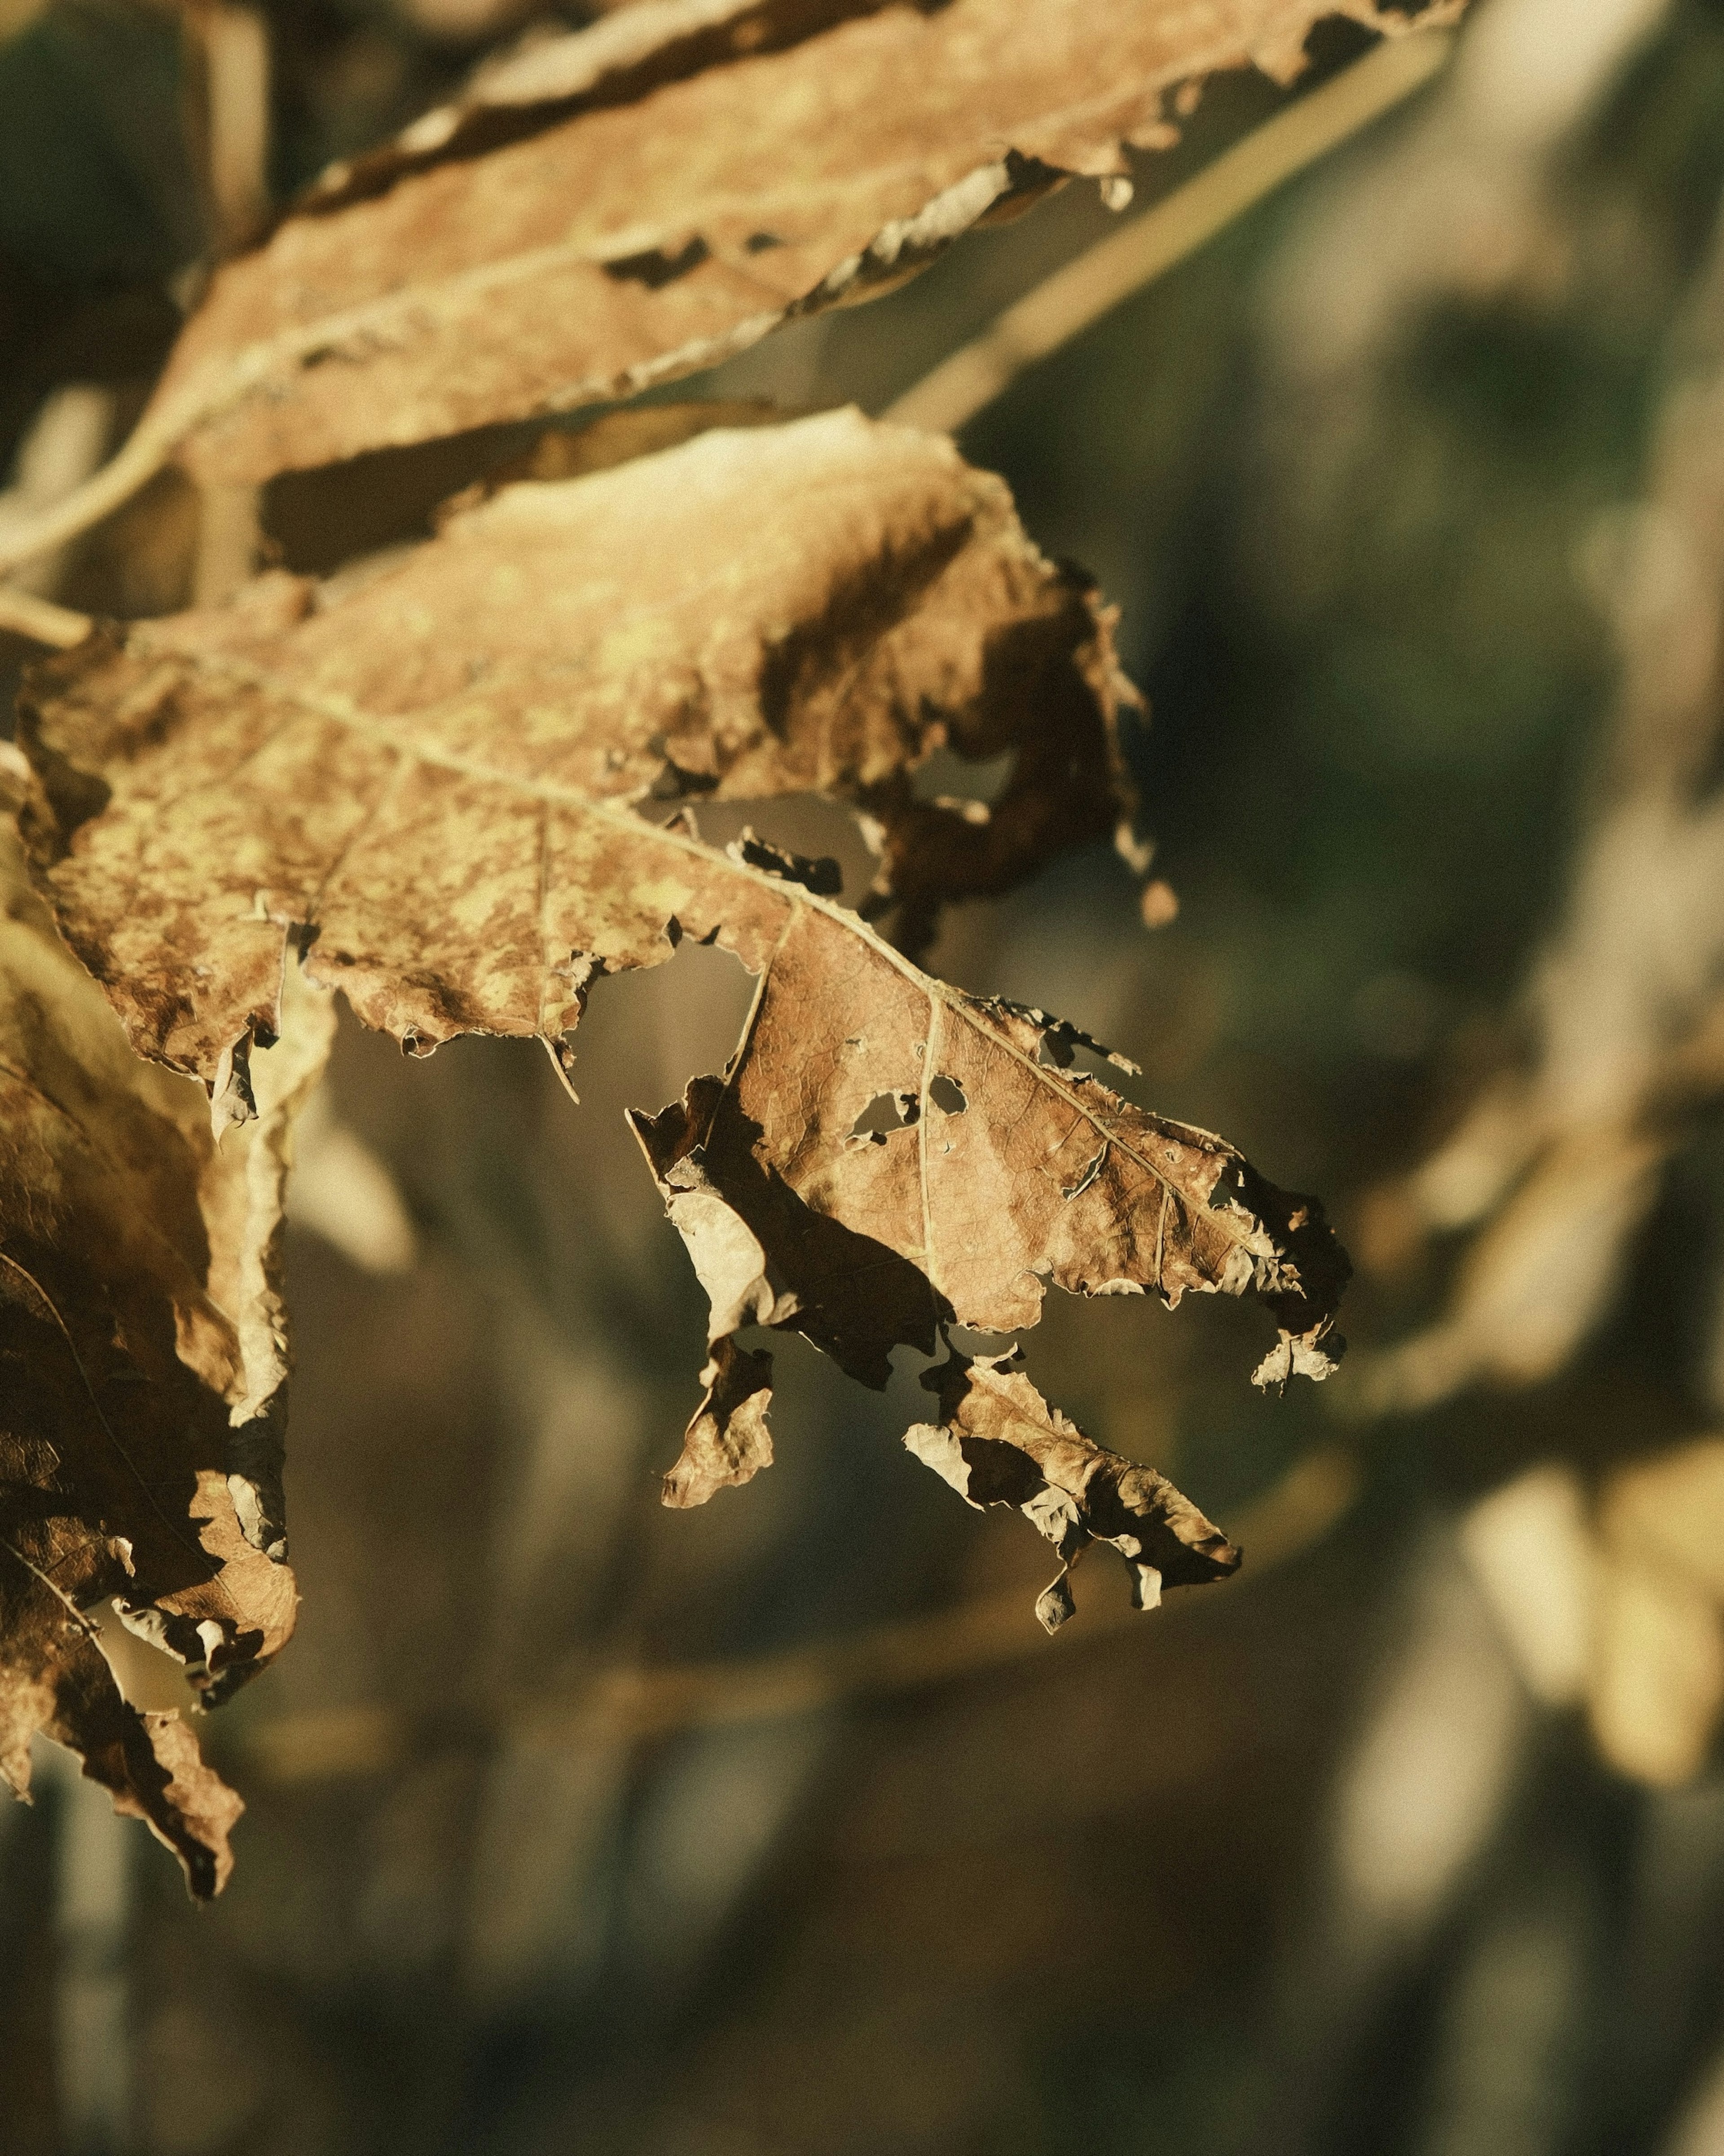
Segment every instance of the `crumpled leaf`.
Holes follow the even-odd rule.
[[[1210,1583],[1237,1570],[1242,1554],[1172,1484],[1155,1471],[1096,1445],[1045,1399],[1024,1374],[1015,1349],[996,1358],[954,1355],[923,1374],[922,1383],[939,1399],[940,1421],[914,1425],[905,1435],[907,1447],[978,1509],[991,1504],[1015,1505],[1060,1553],[1062,1570],[1036,1602],[1036,1614],[1050,1634],[1075,1613],[1069,1573],[1092,1542],[1106,1542],[1119,1551],[1131,1575],[1133,1607],[1157,1608],[1164,1587]]]
[[[0,1774],[20,1795],[28,1789],[30,1738],[40,1729],[82,1755],[85,1771],[177,1853],[194,1894],[218,1892],[232,1863],[227,1839],[241,1804],[201,1760],[193,1732],[173,1714],[140,1714],[122,1697],[84,1612],[113,1596],[127,1626],[181,1659],[206,1702],[218,1702],[278,1650],[291,1632],[296,1600],[281,1526],[280,1436],[286,1359],[277,1250],[291,1116],[323,1063],[332,1022],[331,1003],[290,979],[277,1009],[278,1044],[256,1057],[249,1079],[256,1116],[218,1147],[203,1090],[134,1055],[109,1004],[61,941],[28,883],[10,825],[0,830]]]
[[[389,148],[331,172],[259,251],[223,267],[177,347],[145,424],[186,439],[182,454],[203,479],[245,481],[488,424],[623,396],[711,365],[786,321],[891,290],[972,226],[1015,215],[1073,174],[1122,174],[1121,146],[1172,141],[1163,101],[1177,85],[1252,60],[1283,80],[1296,72],[1312,23],[1336,13],[1379,28],[1404,26],[1365,0],[1238,0],[1198,11],[1164,0],[952,0],[937,8],[858,0],[670,0],[638,8],[490,70],[464,103],[424,116]]]
[[[629,805],[658,793],[743,798],[813,791],[855,801],[880,824],[882,877],[919,933],[940,899],[1005,887],[1070,840],[1111,833],[1126,805],[1112,732],[1117,701],[1131,693],[1112,659],[1109,611],[1024,537],[1002,482],[967,467],[948,442],[837,412],[764,430],[713,430],[664,453],[567,483],[515,485],[451,518],[439,538],[359,583],[262,578],[242,603],[106,632],[37,672],[21,701],[21,734],[45,780],[57,827],[40,834],[59,924],[112,997],[139,1050],[212,1081],[273,1013],[286,941],[316,935],[312,973],[341,987],[364,1019],[423,1048],[466,1029],[558,1040],[596,976],[668,958],[680,934],[710,935],[736,883],[683,830],[653,834]],[[917,800],[913,768],[942,742],[975,759],[1016,750],[1013,773],[993,808]]]
[[[1112,675],[1104,615],[1027,547],[997,483],[967,471],[948,444],[835,413],[772,430],[709,434],[654,458],[567,484],[514,486],[462,515],[412,560],[326,595],[267,580],[242,609],[141,625],[38,668],[24,695],[23,735],[49,803],[32,829],[43,888],[141,1050],[201,1075],[222,1102],[271,1014],[287,952],[416,1052],[469,1029],[562,1041],[598,976],[664,962],[683,937],[722,945],[760,978],[753,1009],[731,1066],[635,1127],[712,1304],[708,1390],[666,1494],[691,1504],[766,1463],[768,1362],[731,1338],[745,1325],[794,1326],[867,1383],[884,1383],[895,1345],[930,1349],[950,1322],[1003,1332],[1034,1323],[1047,1281],[1078,1293],[1256,1292],[1280,1329],[1258,1382],[1327,1374],[1345,1260],[1316,1205],[1266,1184],[1224,1140],[1133,1107],[1074,1064],[1087,1037],[1048,1015],[949,989],[831,898],[824,870],[747,835],[722,854],[700,843],[685,812],[656,825],[636,808],[659,783],[736,793],[818,789],[919,824],[923,805],[893,791],[937,739],[980,754],[1017,742],[1019,772],[1080,768],[1080,817],[1032,788],[1033,839],[990,858],[988,819],[953,813],[946,843],[919,852],[888,828],[892,879],[924,900],[975,888],[1108,812]]]
[[[769,949],[743,1041],[724,1075],[695,1078],[680,1102],[634,1125],[710,1300],[715,1341],[747,1326],[795,1326],[864,1383],[883,1387],[896,1345],[930,1351],[945,1325],[1005,1333],[1037,1322],[1046,1281],[1086,1296],[1157,1292],[1171,1309],[1188,1291],[1260,1294],[1276,1317],[1281,1337],[1255,1374],[1261,1385],[1332,1369],[1333,1314],[1347,1267],[1317,1205],[1266,1184],[1224,1140],[1136,1108],[1084,1071],[1062,1070],[1047,1049],[1070,1061],[1070,1033],[1042,1013],[965,995],[922,973],[836,908],[789,899]],[[898,1107],[895,1128],[866,1130],[870,1111],[883,1096]]]

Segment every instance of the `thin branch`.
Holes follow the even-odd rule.
[[[1003,312],[977,338],[947,358],[886,408],[884,418],[935,432],[956,432],[998,397],[1020,372],[1066,343],[1118,305],[1195,252],[1240,214],[1425,85],[1443,65],[1454,44],[1453,33],[1437,29],[1387,39],[1357,63],[1259,127],[1186,184],[1068,264]]]
[[[0,586],[0,631],[59,649],[69,649],[84,640],[93,625],[90,617],[23,591]]]
[[[937,1613],[752,1659],[647,1668],[623,1665],[595,1672],[572,1697],[501,1703],[471,1734],[485,1744],[505,1737],[542,1746],[660,1736],[678,1730],[788,1718],[852,1700],[896,1695],[1051,1655],[1069,1653],[1144,1620],[1123,1601],[1065,1630],[1054,1647],[1029,1620],[1025,1589],[1018,1587]],[[244,1746],[264,1771],[283,1781],[385,1771],[439,1732],[417,1727],[397,1710],[380,1705],[285,1717],[248,1731]],[[1238,1522],[1240,1541],[1249,1547],[1248,1582],[1318,1543],[1350,1510],[1360,1487],[1359,1467],[1352,1452],[1335,1445],[1307,1455]]]

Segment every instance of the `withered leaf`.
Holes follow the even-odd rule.
[[[1017,214],[1070,176],[1121,173],[1123,146],[1171,140],[1162,102],[1176,85],[1252,60],[1283,80],[1296,72],[1312,23],[1337,13],[1379,28],[1402,26],[1365,0],[1235,0],[1196,10],[1169,0],[951,0],[944,6],[878,5],[878,0],[676,0],[634,8],[491,71],[465,103],[423,116],[391,148],[331,173],[259,250],[223,268],[177,347],[146,424],[183,442],[182,453],[203,478],[246,481],[490,423],[617,398],[713,364],[787,321],[890,290],[973,226]]]
[[[712,1304],[711,1336],[793,1322],[865,1383],[884,1385],[895,1346],[931,1349],[946,1324],[1005,1333],[1037,1322],[1046,1281],[1086,1296],[1157,1292],[1171,1308],[1188,1291],[1260,1294],[1277,1317],[1281,1338],[1255,1373],[1260,1384],[1329,1374],[1333,1314],[1347,1267],[1317,1207],[1266,1184],[1224,1140],[1135,1107],[1085,1072],[1064,1070],[1044,1053],[1061,1031],[1044,1014],[966,995],[922,973],[838,908],[787,891],[770,918],[777,932],[752,960],[762,976],[742,1042],[723,1077],[695,1078],[681,1101],[634,1127]],[[903,1103],[898,1127],[885,1133],[860,1127],[883,1092]]]
[[[663,1495],[665,1504],[682,1509],[703,1503],[721,1487],[745,1483],[772,1460],[772,1445],[766,1421],[770,1404],[772,1358],[768,1353],[742,1349],[727,1335],[715,1342],[712,1358],[700,1374],[708,1391],[690,1425],[679,1464],[664,1478]]]
[[[291,1112],[321,1067],[332,1020],[329,999],[295,984],[276,1022],[283,1038],[254,1061],[254,1120],[217,1145],[203,1089],[137,1058],[104,997],[64,946],[28,882],[9,819],[0,836],[0,1774],[21,1794],[28,1789],[30,1738],[40,1729],[82,1755],[85,1771],[177,1851],[195,1894],[218,1892],[231,1865],[228,1836],[240,1802],[202,1762],[192,1732],[173,1714],[140,1714],[122,1697],[84,1612],[113,1596],[126,1625],[182,1661],[205,1702],[215,1703],[275,1654],[292,1631],[295,1599],[281,1527],[280,1471],[285,1354],[276,1252]]]
[[[747,1325],[798,1330],[862,1382],[883,1388],[898,1345],[931,1352],[952,1325],[1002,1333],[1035,1324],[1047,1281],[1085,1295],[1155,1292],[1172,1308],[1187,1291],[1259,1294],[1277,1317],[1280,1337],[1255,1374],[1260,1385],[1328,1374],[1340,1347],[1331,1327],[1347,1264],[1316,1205],[1267,1185],[1224,1141],[1137,1108],[1070,1064],[1072,1033],[1042,1013],[967,996],[921,973],[839,909],[787,893],[777,933],[750,959],[762,975],[742,1042],[723,1076],[697,1077],[679,1104],[632,1122],[709,1300],[716,1355]],[[702,1491],[746,1479],[770,1456],[723,1428],[728,1388],[711,1383],[668,1486]],[[893,1128],[869,1128],[883,1097],[896,1108]],[[763,1411],[757,1390],[745,1396],[751,1419]]]
[[[1209,1583],[1237,1570],[1242,1555],[1165,1477],[1095,1445],[1045,1400],[1022,1370],[1015,1351],[992,1358],[956,1354],[925,1373],[921,1381],[938,1399],[941,1420],[911,1427],[906,1445],[977,1509],[990,1504],[1015,1505],[1059,1552],[1062,1569],[1036,1603],[1037,1616],[1050,1633],[1074,1614],[1070,1573],[1089,1545],[1100,1540],[1119,1550],[1131,1576],[1135,1608],[1157,1607],[1164,1587]]]
[[[23,734],[49,803],[32,828],[39,875],[71,943],[104,984],[137,1046],[216,1087],[274,1017],[286,952],[413,1050],[475,1029],[560,1043],[596,977],[664,962],[682,937],[724,946],[760,978],[753,1009],[730,1066],[636,1129],[712,1303],[708,1392],[666,1494],[692,1503],[766,1463],[768,1362],[732,1339],[744,1325],[793,1326],[868,1383],[884,1383],[895,1345],[931,1349],[949,1323],[1006,1332],[1034,1323],[1047,1281],[1078,1293],[1257,1292],[1280,1328],[1259,1382],[1327,1373],[1345,1261],[1314,1204],[1275,1190],[1220,1139],[1135,1108],[1073,1064],[1085,1037],[1051,1018],[946,988],[822,891],[819,870],[751,839],[723,853],[701,844],[683,814],[657,825],[635,805],[664,782],[737,795],[818,789],[884,814],[892,879],[923,900],[983,887],[1111,819],[1112,669],[1102,613],[1028,547],[998,483],[967,471],[948,444],[837,413],[751,433],[712,432],[659,455],[569,483],[516,485],[461,515],[413,559],[326,593],[266,580],[239,609],[143,625],[44,664],[25,692]],[[910,768],[942,739],[972,755],[1016,746],[1018,771],[993,815],[952,814],[938,828],[908,793]],[[1000,854],[991,834],[1018,799],[1027,822]],[[938,847],[903,839],[942,827]]]
[[[59,921],[73,947],[107,987],[139,1050],[211,1080],[239,1042],[272,1024],[286,937],[317,938],[310,963],[370,1023],[424,1047],[469,1029],[556,1040],[577,1014],[592,977],[668,958],[680,934],[711,935],[735,889],[775,891],[769,875],[740,881],[683,833],[653,834],[629,805],[655,792],[747,798],[816,791],[865,807],[880,829],[882,878],[917,927],[941,898],[1005,887],[1066,841],[1111,832],[1125,806],[1112,730],[1117,703],[1131,694],[1112,658],[1109,610],[1025,538],[1001,481],[967,467],[948,442],[836,412],[765,430],[713,429],[673,449],[567,483],[516,485],[452,517],[438,539],[358,585],[264,578],[240,603],[102,634],[38,673],[21,706],[21,733],[46,781],[57,827],[39,834]],[[992,810],[916,799],[913,769],[942,742],[972,759],[1015,752],[1013,773]]]

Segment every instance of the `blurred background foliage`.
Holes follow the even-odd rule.
[[[16,2156],[1720,2156],[1724,2139],[1724,13],[1713,0],[1481,0],[1435,85],[1017,382],[962,438],[1010,481],[1034,535],[1101,577],[1154,716],[1131,750],[1178,919],[1147,932],[1124,870],[1098,850],[943,927],[935,970],[1060,1011],[1142,1062],[1141,1099],[1226,1133],[1281,1183],[1323,1191],[1358,1260],[1343,1378],[1265,1401],[1244,1380],[1260,1344],[1249,1311],[1057,1302],[1027,1342],[1032,1369],[1098,1438],[1163,1468],[1247,1548],[1239,1580],[1140,1620],[1100,1567],[1057,1641],[1030,1619],[1046,1563],[1013,1520],[963,1512],[895,1442],[921,1408],[913,1367],[877,1399],[787,1348],[772,1473],[694,1515],[656,1507],[702,1358],[701,1300],[621,1122],[728,1052],[747,983],[720,953],[603,987],[580,1037],[577,1113],[536,1054],[467,1040],[416,1068],[350,1026],[302,1147],[290,1269],[298,1351],[289,1491],[304,1614],[292,1652],[203,1732],[248,1804],[233,1884],[213,1912],[44,1747],[38,1804],[0,1811],[0,2147]],[[212,256],[313,175],[444,96],[488,46],[545,27],[508,0],[280,0],[262,16],[100,0],[3,0],[0,23],[0,519],[64,492],[124,434]],[[1113,222],[1078,185],[874,306],[798,326],[689,390],[875,409]],[[434,503],[532,440],[502,429],[274,483],[261,521],[273,556],[317,572],[421,531]],[[172,474],[30,580],[69,605],[138,616],[208,591],[208,517]],[[1212,85],[1172,151],[1139,160],[1137,214],[1285,101],[1244,75]],[[838,819],[780,805],[755,822],[866,873]],[[172,1704],[170,1673],[116,1633],[135,1697]],[[1366,42],[1326,25],[1296,97]]]

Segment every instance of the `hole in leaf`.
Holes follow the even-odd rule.
[[[145,1712],[178,1711],[182,1713],[200,1706],[198,1697],[178,1659],[126,1627],[111,1599],[90,1613],[99,1629],[99,1645],[124,1697],[131,1705]]]
[[[939,1074],[933,1078],[929,1086],[929,1097],[933,1105],[947,1115],[957,1116],[964,1113],[967,1106],[967,1097],[957,1081],[944,1074]]]
[[[874,1096],[857,1117],[849,1135],[849,1142],[884,1142],[886,1136],[912,1127],[919,1117],[919,1104],[916,1094],[907,1091],[884,1091]]]
[[[629,256],[613,259],[599,265],[613,280],[637,282],[651,290],[659,290],[700,266],[710,257],[711,249],[704,239],[695,234],[679,250],[673,254],[657,247]]]

